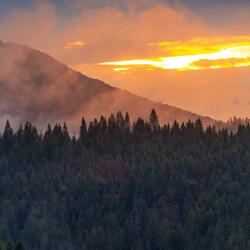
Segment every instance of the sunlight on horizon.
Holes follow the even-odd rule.
[[[208,69],[230,68],[250,66],[250,36],[246,37],[213,38],[196,38],[189,41],[166,42],[152,43],[148,46],[155,46],[163,52],[161,53],[170,54],[166,56],[147,58],[140,58],[129,60],[112,61],[99,63],[99,65],[104,65],[117,66],[112,70],[117,71],[125,71],[136,67],[145,68],[155,68],[167,70],[178,70],[182,71]]]

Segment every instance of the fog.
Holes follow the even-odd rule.
[[[123,112],[129,112],[132,120],[139,116],[147,119],[152,108],[155,108],[159,113],[161,123],[172,123],[175,119],[181,122],[189,119],[193,120],[197,119],[197,115],[166,105],[150,101],[147,99],[132,94],[126,91],[115,88],[101,81],[89,78],[77,72],[58,62],[48,55],[28,47],[15,44],[0,43],[0,56],[2,60],[0,62],[0,124],[2,128],[8,118],[14,128],[27,121],[30,121],[36,124],[38,128],[44,130],[49,122],[51,124],[67,122],[72,133],[78,133],[78,129],[82,116],[88,121],[98,118],[102,115],[108,116],[121,110]],[[209,123],[213,121],[204,117],[204,123]]]

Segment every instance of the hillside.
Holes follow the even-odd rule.
[[[60,63],[47,54],[41,52],[22,45],[0,42],[0,86],[1,90],[0,95],[0,124],[3,128],[3,124],[8,118],[16,125],[27,120],[34,122],[43,129],[49,123],[62,122],[67,120],[71,131],[75,131],[83,115],[88,120],[104,115],[108,115],[113,112],[121,111],[130,113],[132,118],[138,117],[147,118],[152,108],[156,110],[159,115],[161,123],[171,123],[175,120],[181,122],[201,118],[204,125],[212,124],[216,121],[207,117],[202,116],[165,104],[158,103],[111,86],[99,80],[90,78],[82,74],[71,69],[65,65]]]

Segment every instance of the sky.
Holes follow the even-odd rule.
[[[169,104],[217,119],[226,120],[234,115],[242,117],[250,117],[250,21],[249,17],[250,5],[250,0],[142,0],[32,0],[0,0],[0,41],[24,44],[47,53],[71,67],[91,77],[101,79],[110,84],[156,101]]]

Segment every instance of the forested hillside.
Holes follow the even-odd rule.
[[[200,119],[193,123],[159,126],[157,114],[153,110],[147,122],[140,118],[131,124],[128,114],[124,115],[120,112],[106,119],[102,117],[91,122],[88,127],[83,119],[80,125],[80,134],[73,138],[69,135],[66,124],[51,126],[41,135],[29,121],[15,132],[8,121],[0,140],[0,233],[1,249],[64,250],[116,250],[125,249],[148,250],[152,249],[173,250],[248,250],[250,245],[250,125],[242,125],[234,135],[226,130],[217,131],[210,127],[203,129]]]

